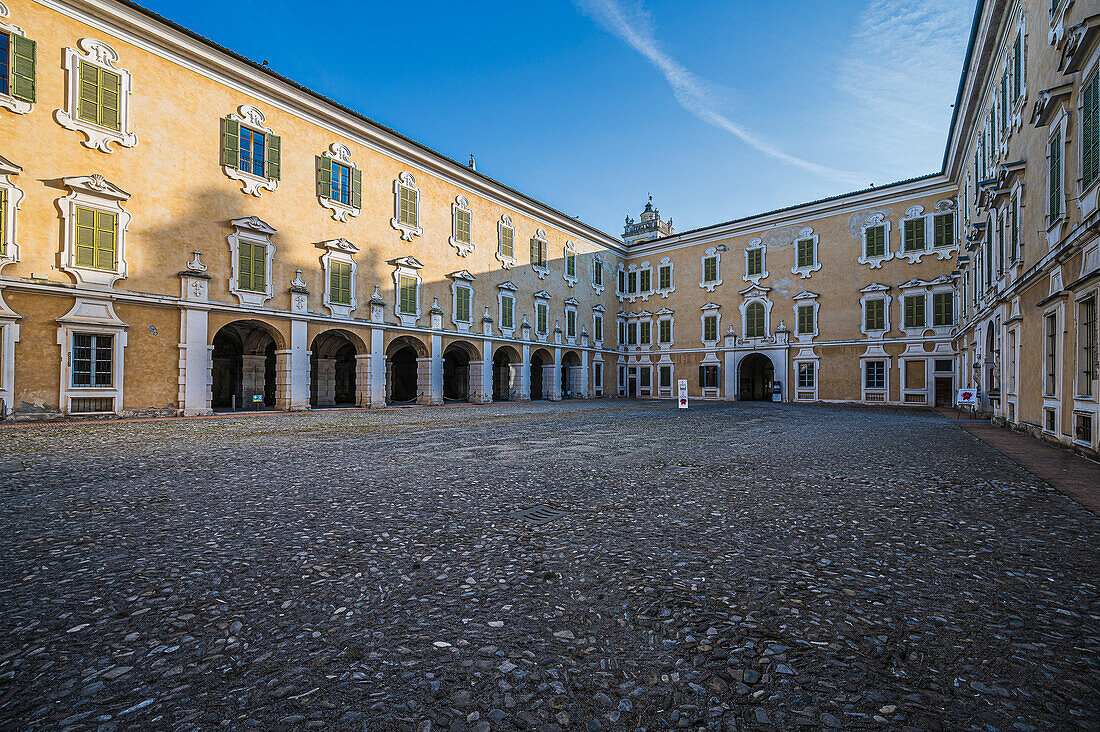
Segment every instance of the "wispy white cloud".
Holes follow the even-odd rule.
[[[946,133],[974,6],[972,0],[870,0],[837,67],[837,126],[858,134],[858,140],[849,139],[851,145],[877,157],[880,168],[929,170],[937,166],[945,143]]]
[[[714,85],[690,71],[675,59],[662,50],[656,39],[652,21],[644,9],[637,5],[628,10],[617,0],[573,0],[577,7],[593,18],[609,32],[629,45],[650,62],[662,74],[672,90],[677,101],[683,108],[704,122],[732,134],[759,152],[785,163],[820,176],[850,184],[865,181],[865,176],[828,167],[790,154],[734,121],[720,111],[722,100],[717,99]]]

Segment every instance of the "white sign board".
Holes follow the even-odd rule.
[[[979,395],[977,390],[973,389],[958,389],[956,404],[960,406],[966,405],[973,406],[977,406],[979,402]]]
[[[678,407],[681,409],[688,409],[688,383],[686,379],[680,379],[677,381],[678,393]]]

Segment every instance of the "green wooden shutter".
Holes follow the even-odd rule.
[[[121,106],[121,79],[120,75],[103,69],[99,69],[100,80],[99,85],[99,115],[98,124],[116,130],[121,130],[120,110]]]
[[[83,120],[97,124],[99,123],[99,69],[91,64],[81,61],[78,66],[79,72],[79,83],[78,116]]]
[[[113,271],[116,267],[117,214],[95,211],[96,237],[95,268]]]
[[[1100,177],[1100,72],[1094,70],[1090,78],[1086,81],[1083,91],[1082,120],[1082,181],[1084,190],[1088,188]]]
[[[238,246],[238,287],[243,290],[251,290],[252,268],[251,244],[241,242]]]
[[[315,156],[316,182],[316,191],[318,196],[326,199],[331,198],[331,167],[329,159],[323,156]]]
[[[265,177],[269,179],[276,180],[280,180],[281,152],[281,137],[269,133],[266,137],[267,148],[266,149],[266,156]]]
[[[538,261],[538,244],[536,239],[532,238],[530,241],[530,251],[531,261],[533,265],[537,265]]]
[[[221,119],[221,164],[237,169],[240,167],[240,156],[239,123],[234,119],[227,117]]]
[[[1049,219],[1051,223],[1061,217],[1061,132],[1057,131],[1051,141],[1049,151]]]
[[[361,208],[362,202],[362,175],[360,170],[356,168],[351,168],[351,204],[353,208]]]
[[[95,259],[95,214],[93,210],[81,207],[76,207],[76,266],[94,267]]]
[[[699,383],[700,387],[705,386],[705,368],[702,364],[699,367]]]
[[[32,103],[36,101],[36,42],[23,36],[11,34],[13,60],[12,79],[12,96],[23,101]]]

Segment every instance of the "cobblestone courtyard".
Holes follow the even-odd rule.
[[[15,729],[353,729],[357,730],[622,729],[1097,729],[1100,704],[1100,520],[939,416],[925,412],[760,404],[702,404],[682,414],[669,405],[614,401],[287,415],[182,421],[28,426],[0,430],[0,463],[26,465],[0,477],[0,727]],[[535,527],[509,514],[539,504],[567,514]]]

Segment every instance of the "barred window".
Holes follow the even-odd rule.
[[[1094,396],[1094,381],[1097,377],[1098,359],[1097,328],[1097,304],[1095,296],[1090,296],[1078,304],[1078,347],[1079,353],[1078,360],[1079,380],[1077,394],[1084,396]]]
[[[798,389],[814,389],[816,386],[816,364],[812,363],[798,363]]]
[[[884,361],[869,361],[865,363],[865,389],[871,389],[878,390],[886,388],[886,365]]]
[[[72,338],[71,371],[71,386],[76,387],[111,387],[113,377],[113,335],[73,333]]]

